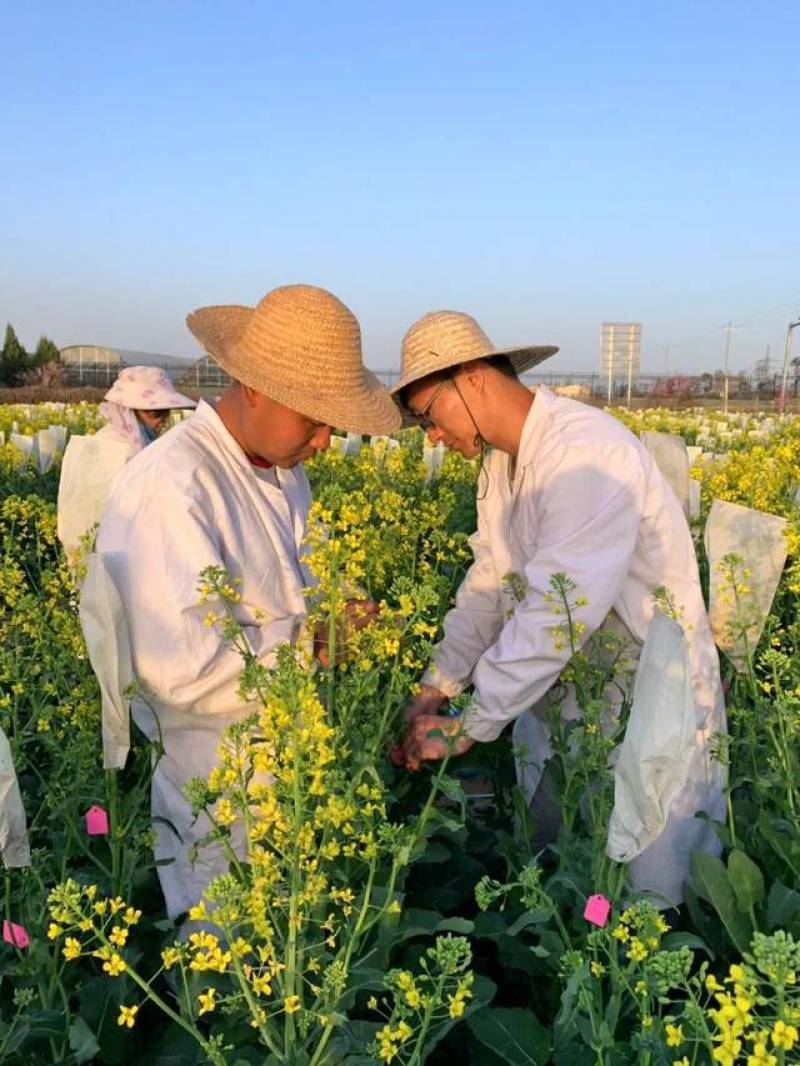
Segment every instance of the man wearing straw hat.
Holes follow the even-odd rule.
[[[460,588],[420,692],[406,711],[410,724],[401,752],[408,768],[416,769],[421,760],[441,758],[450,747],[460,755],[477,741],[492,741],[513,721],[518,775],[546,841],[557,832],[559,813],[541,776],[552,752],[545,714],[546,696],[571,656],[570,640],[554,638],[554,629],[565,617],[554,617],[551,578],[562,572],[574,583],[580,644],[604,624],[628,640],[636,658],[654,620],[656,589],[667,589],[679,618],[677,655],[649,691],[677,681],[681,741],[673,744],[652,700],[650,718],[632,733],[644,747],[634,757],[634,776],[648,766],[630,789],[617,775],[615,819],[624,823],[633,884],[680,902],[691,850],[715,847],[714,834],[696,812],[724,819],[723,772],[712,756],[712,737],[726,728],[718,658],[706,614],[691,535],[681,505],[643,445],[612,415],[539,387],[534,395],[516,376],[558,351],[552,346],[497,351],[473,317],[445,310],[428,314],[411,327],[403,340],[401,376],[394,390],[408,413],[424,426],[430,439],[471,457],[482,455],[478,502],[478,528],[472,539],[474,563]],[[462,719],[436,716],[443,705],[472,683],[475,694]],[[561,705],[562,716],[575,719],[582,714],[572,692]],[[631,714],[648,715],[644,703]]]
[[[134,674],[147,690],[158,722],[140,701],[133,701],[134,720],[152,740],[161,739],[165,751],[154,772],[151,809],[157,829],[156,858],[169,863],[158,868],[169,914],[176,917],[198,901],[209,881],[228,867],[220,849],[200,848],[196,863],[190,852],[211,828],[204,818],[195,822],[182,790],[188,779],[210,773],[224,730],[253,710],[240,701],[238,688],[243,662],[212,625],[205,624],[209,606],[200,606],[199,575],[208,566],[224,567],[239,583],[238,619],[258,660],[270,665],[278,645],[298,640],[305,617],[304,588],[311,581],[300,555],[311,491],[301,463],[329,445],[332,425],[356,432],[386,434],[400,427],[401,417],[389,393],[363,365],[359,324],[347,307],[328,291],[305,284],[274,289],[255,306],[207,306],[187,316],[187,327],[234,381],[214,406],[201,400],[194,415],[136,457],[118,478],[101,522],[97,545],[123,605],[128,624]]]

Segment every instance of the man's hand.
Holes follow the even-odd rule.
[[[430,685],[422,684],[418,693],[404,709],[404,719],[408,724],[421,715],[436,715],[448,698],[442,691]]]
[[[465,754],[476,742],[463,731],[463,721],[459,718],[423,714],[415,718],[411,723],[399,751],[407,769],[414,771],[418,769],[422,761],[443,759],[448,753],[458,756]]]
[[[380,607],[375,601],[368,599],[361,600],[355,599],[350,599],[345,602],[344,618],[347,629],[351,631],[359,631],[373,622],[380,612]]]
[[[372,600],[361,600],[351,599],[346,601],[342,615],[336,621],[336,641],[338,651],[344,646],[350,633],[361,630],[371,623],[380,614],[380,606]],[[326,668],[331,665],[331,658],[329,644],[329,626],[328,622],[322,622],[316,632],[314,642],[314,653],[322,665]]]

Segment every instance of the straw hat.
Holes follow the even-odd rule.
[[[188,328],[206,350],[233,379],[306,416],[346,431],[386,434],[400,428],[402,418],[386,387],[363,365],[359,323],[350,310],[330,292],[311,285],[290,285],[271,290],[255,308],[236,305],[213,306],[197,309],[186,318]]]
[[[410,384],[436,372],[479,358],[487,359],[502,355],[509,359],[518,374],[529,369],[559,351],[557,346],[530,346],[518,348],[497,349],[474,318],[466,313],[446,310],[429,312],[409,328],[402,341],[400,378],[391,391],[395,395]]]

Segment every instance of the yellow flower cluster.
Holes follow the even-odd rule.
[[[51,921],[47,934],[52,941],[64,938],[61,953],[68,962],[85,956],[101,960],[103,970],[109,977],[116,978],[127,972],[128,965],[122,952],[127,944],[131,928],[140,921],[141,911],[127,904],[120,897],[104,898],[99,896],[97,886],[93,884],[82,887],[72,880],[68,880],[51,892],[49,899]],[[129,1028],[133,1027],[138,1006],[124,1007],[120,1009],[119,1024]]]
[[[651,953],[659,949],[662,935],[669,931],[669,926],[661,914],[650,904],[640,902],[624,911],[621,915],[611,935],[624,946],[626,957],[633,963],[643,962]]]

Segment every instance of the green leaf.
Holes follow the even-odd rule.
[[[436,929],[437,932],[449,932],[466,935],[473,933],[475,927],[473,922],[467,919],[459,917],[450,917],[442,920],[438,925]]]
[[[544,910],[537,910],[535,911],[527,911],[509,926],[507,932],[509,936],[516,936],[522,931],[531,926],[540,925],[546,923],[551,917],[550,913]]]
[[[704,852],[693,852],[691,859],[692,885],[697,896],[711,905],[719,917],[730,940],[741,953],[746,952],[749,948],[753,930],[749,919],[741,913],[725,867],[721,860]]]
[[[727,865],[728,875],[739,909],[744,913],[748,913],[750,909],[758,904],[764,899],[765,893],[764,877],[760,869],[746,853],[739,849],[735,849],[729,853]]]
[[[468,1018],[466,1024],[477,1040],[510,1066],[542,1066],[548,1059],[550,1047],[550,1033],[541,1024],[532,1011],[520,1008],[503,1008],[487,1007]]]
[[[100,1051],[100,1046],[95,1035],[82,1017],[78,1015],[69,1027],[69,1047],[75,1054],[75,1062],[80,1063],[91,1061]]]
[[[394,939],[398,942],[422,936],[433,935],[443,919],[439,912],[414,908],[410,908],[402,912],[396,929],[393,934]]]
[[[428,864],[440,864],[449,861],[452,856],[452,851],[440,841],[434,840],[428,842],[426,847],[419,861]]]
[[[29,1016],[30,1030],[33,1036],[42,1038],[63,1037],[65,1030],[65,1019],[62,1012],[55,1010],[39,1010]]]
[[[768,926],[770,930],[781,928],[791,932],[796,936],[800,933],[800,893],[786,886],[780,882],[774,882],[770,888],[767,900],[766,917]]]
[[[700,937],[695,934],[681,931],[667,933],[663,938],[661,946],[663,950],[668,950],[673,951],[685,946],[694,951],[703,951],[713,959],[714,953],[707,943]]]

